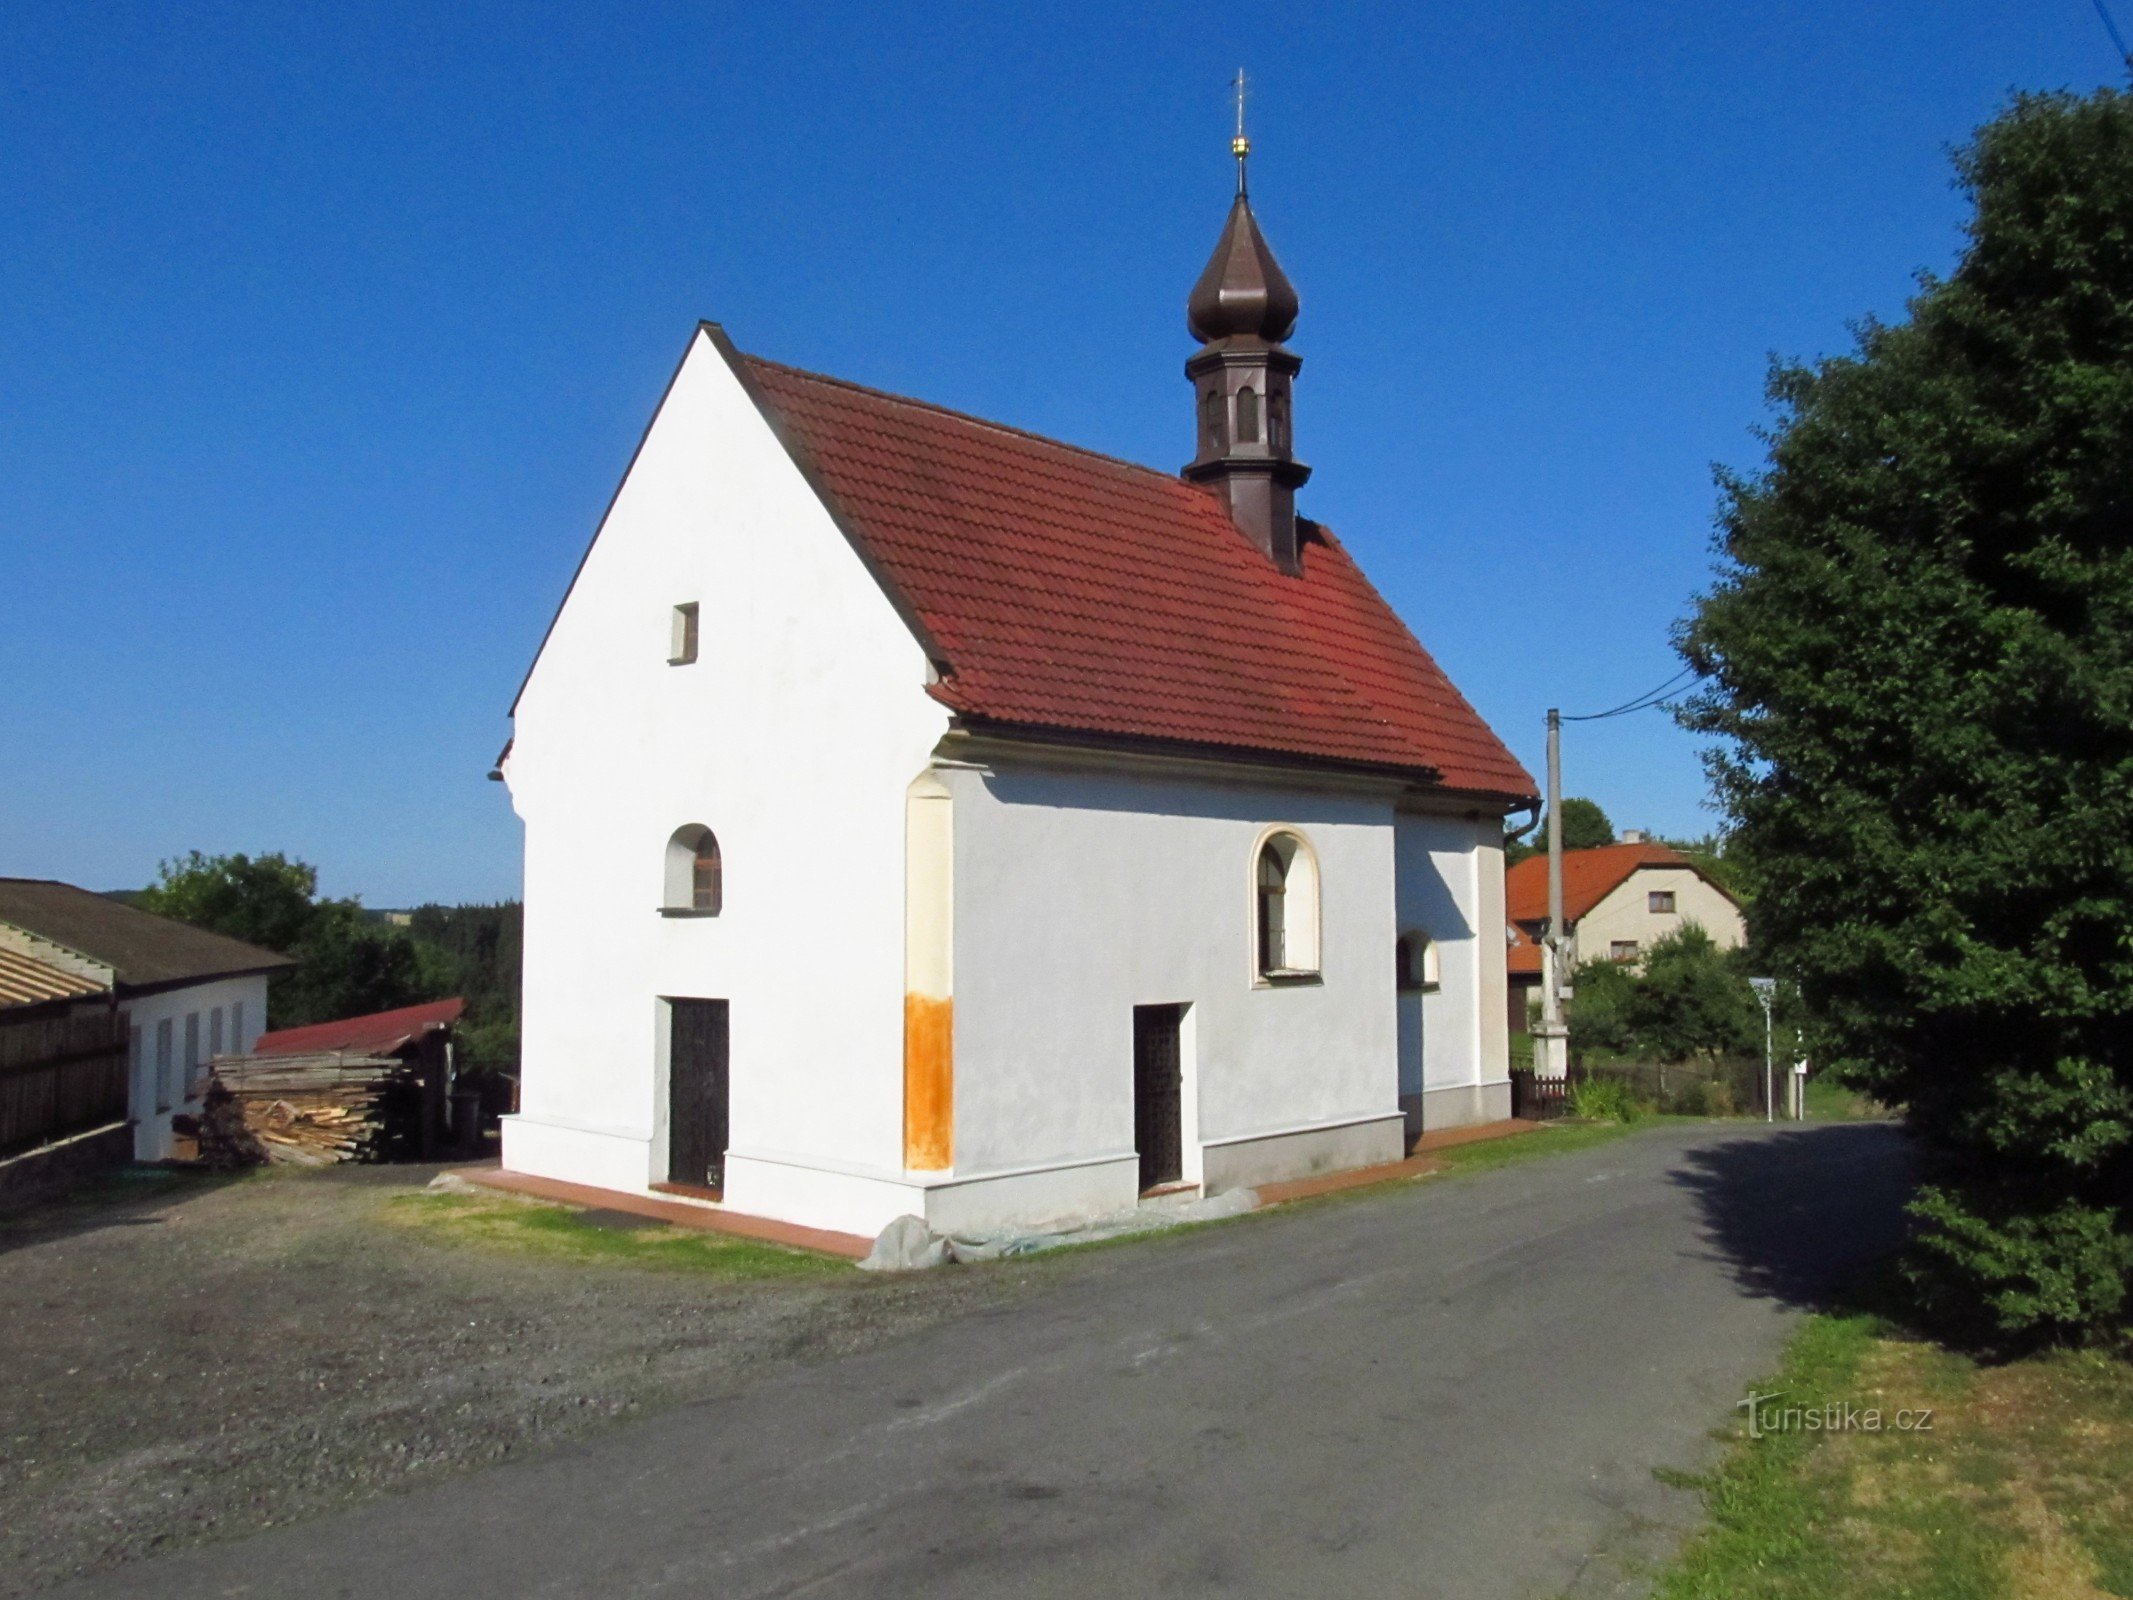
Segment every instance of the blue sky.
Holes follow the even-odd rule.
[[[1669,676],[1668,630],[1708,575],[1713,462],[1753,465],[1767,357],[1838,352],[1861,314],[1899,315],[1915,271],[1951,262],[1961,213],[1945,151],[2017,88],[2086,87],[2123,78],[2088,0],[1946,0],[1335,6],[88,5],[25,0],[0,19],[0,872],[135,886],[182,850],[288,850],[318,864],[325,888],[381,906],[515,894],[519,827],[489,769],[517,683],[695,318],[723,320],[742,347],[1169,467],[1191,450],[1182,306],[1228,201],[1226,81],[1240,62],[1253,72],[1254,198],[1264,228],[1302,295],[1297,446],[1316,471],[1302,506],[1335,528],[1472,700],[1537,771],[1544,709],[1601,710]],[[1566,781],[1626,824],[1697,833],[1711,825],[1694,744],[1656,712],[1571,730]]]

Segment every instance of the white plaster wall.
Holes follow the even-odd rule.
[[[1687,868],[1647,867],[1636,870],[1580,919],[1574,931],[1576,960],[1606,959],[1615,940],[1636,940],[1640,956],[1652,943],[1692,922],[1704,927],[1721,949],[1736,949],[1746,942],[1745,922],[1738,907],[1697,873]],[[1648,895],[1655,891],[1672,891],[1676,897],[1676,912],[1655,914],[1648,910]]]
[[[1189,1002],[1185,1088],[1186,1179],[1198,1178],[1199,1144],[1397,1114],[1393,952],[1393,831],[1390,801],[1175,780],[998,766],[944,771],[955,803],[955,1175],[1125,1154],[1133,1150],[1132,1007],[1142,1004]],[[1321,879],[1321,983],[1268,987],[1254,982],[1253,856],[1264,829],[1291,824],[1315,850]]]
[[[187,1109],[186,1017],[198,1016],[200,1078],[212,1053],[211,1013],[219,1006],[224,1014],[222,1053],[246,1053],[265,1027],[268,981],[265,975],[224,979],[122,999],[119,1008],[130,1029],[139,1029],[139,1046],[131,1058],[129,1104],[135,1123],[135,1157],[142,1160],[161,1160],[171,1153],[170,1117]],[[159,1021],[171,1020],[173,1038],[172,1107],[158,1112],[155,1079],[155,1037]],[[240,1033],[233,1008],[240,1005],[243,1011]],[[197,1111],[197,1096],[189,1105]]]
[[[725,998],[731,1002],[731,1149],[825,1160],[900,1176],[904,792],[946,727],[944,712],[923,694],[927,663],[916,643],[707,338],[692,344],[517,706],[514,746],[505,770],[526,831],[522,1108],[528,1123],[611,1141],[519,1137],[506,1127],[505,1162],[535,1171],[611,1142],[638,1141],[644,1180],[664,1177],[662,995]],[[679,825],[707,824],[723,857],[724,909],[716,919],[658,915],[666,840]],[[694,665],[668,665],[671,610],[678,602],[700,604],[700,654]],[[729,1202],[748,1210],[743,1164],[729,1178]]]
[[[1401,997],[1402,1092],[1408,1095],[1502,1080],[1508,1072],[1504,985],[1501,823],[1497,816],[1434,815],[1403,812],[1396,821],[1396,910],[1398,929],[1427,933],[1437,949],[1439,983]]]

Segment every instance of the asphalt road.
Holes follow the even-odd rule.
[[[1894,1242],[1904,1181],[1900,1137],[1879,1124],[1792,1130],[1664,1126],[1594,1150],[1327,1203],[1057,1262],[1055,1286],[868,1355],[786,1373],[727,1399],[683,1408],[551,1453],[360,1510],[130,1567],[60,1592],[77,1596],[506,1597],[1081,1596],[1502,1597],[1636,1593],[1636,1568],[1697,1517],[1694,1496],[1659,1483],[1653,1469],[1706,1464],[1747,1383],[1770,1365],[1795,1317],[1843,1270]]]

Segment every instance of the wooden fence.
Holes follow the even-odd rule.
[[[1510,1074],[1513,1117],[1528,1120],[1551,1120],[1566,1115],[1568,1082],[1566,1078],[1542,1076],[1529,1069],[1514,1069]]]
[[[0,1023],[0,1157],[128,1117],[128,1035],[124,1017],[100,1008],[71,1015]]]
[[[1764,1067],[1760,1057],[1670,1063],[1615,1060],[1588,1060],[1574,1056],[1571,1069],[1573,1078],[1609,1079],[1623,1083],[1636,1098],[1665,1112],[1701,1116],[1764,1115]],[[1780,1063],[1775,1072],[1778,1093],[1783,1094],[1786,1067]]]

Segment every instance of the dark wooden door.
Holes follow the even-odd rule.
[[[728,1002],[724,1000],[676,999],[671,1001],[668,1182],[722,1189],[724,1156],[728,1142],[729,1056]]]
[[[1144,1191],[1182,1180],[1182,1057],[1181,1030],[1185,1007],[1179,1004],[1134,1007],[1135,1142],[1139,1157],[1139,1183]]]

